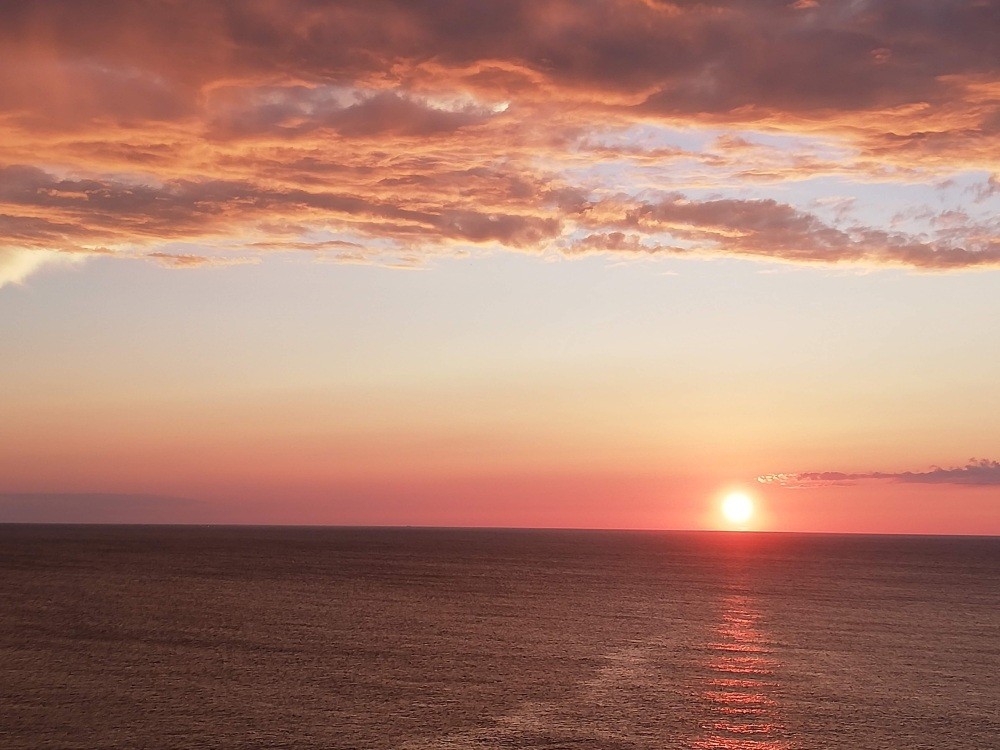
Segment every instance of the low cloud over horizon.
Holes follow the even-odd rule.
[[[0,13],[0,283],[18,283],[43,266],[90,256],[140,258],[176,269],[253,262],[279,251],[327,261],[411,267],[441,256],[497,249],[572,257],[724,256],[786,263],[905,268],[928,272],[1000,267],[1000,73],[996,49],[999,20],[993,3],[876,0],[860,3],[806,2],[670,3],[657,0],[421,2],[387,0],[109,3],[57,1],[5,4]]]
[[[936,466],[921,472],[870,472],[854,473],[833,471],[786,473],[762,475],[756,479],[759,483],[791,488],[802,488],[824,486],[849,485],[867,481],[888,481],[918,484],[949,484],[971,486],[1000,486],[1000,461],[984,459],[971,459],[965,466],[946,468]]]

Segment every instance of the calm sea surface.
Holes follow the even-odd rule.
[[[236,528],[0,526],[0,748],[389,748],[407,750],[717,748],[721,749],[978,750],[1000,747],[1000,539],[729,534]]]

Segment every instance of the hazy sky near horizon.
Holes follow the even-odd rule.
[[[910,1],[666,3],[655,0],[416,2],[277,0],[115,3],[87,1],[8,3],[0,17],[0,494],[163,496],[206,502],[213,520],[247,522],[674,528],[719,528],[718,499],[731,488],[750,492],[759,501],[754,529],[1000,534],[1000,245],[1000,4]],[[201,520],[188,502],[166,519]]]

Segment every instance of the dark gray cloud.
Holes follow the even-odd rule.
[[[832,471],[787,473],[764,475],[758,477],[758,482],[794,488],[829,485],[852,484],[867,481],[888,481],[917,484],[947,484],[977,486],[1000,486],[1000,461],[981,459],[971,459],[965,466],[948,468],[934,467],[926,471],[848,473]]]

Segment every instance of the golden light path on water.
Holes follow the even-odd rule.
[[[708,645],[705,668],[709,676],[700,697],[706,713],[700,728],[706,733],[692,745],[699,750],[791,750],[792,746],[783,738],[785,726],[781,718],[779,702],[776,697],[780,689],[775,673],[776,662],[771,641],[760,625],[760,613],[756,611],[752,597],[746,594],[735,594],[723,598],[720,622],[714,629],[716,640]]]

